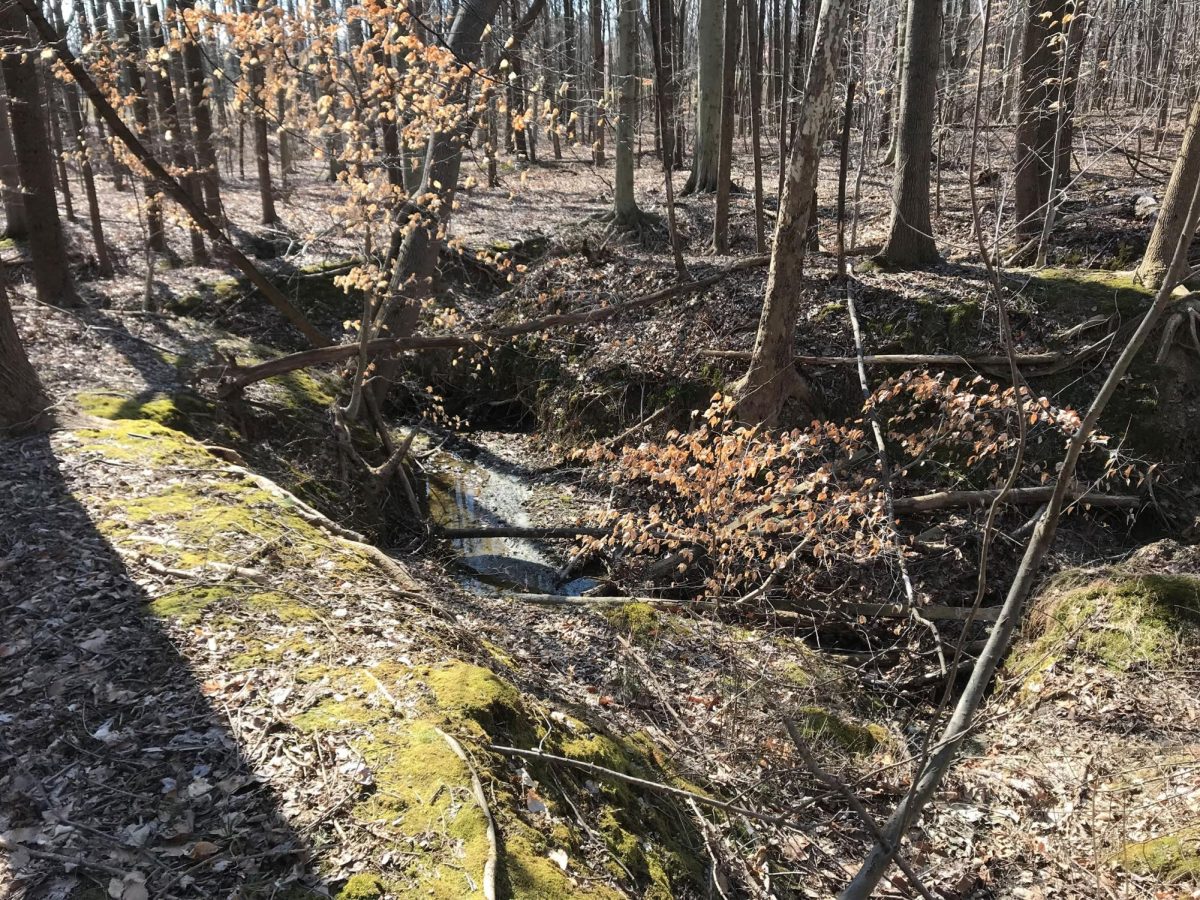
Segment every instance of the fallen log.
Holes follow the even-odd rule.
[[[1003,355],[985,355],[970,357],[953,354],[877,354],[865,356],[863,361],[867,365],[945,366],[981,367],[1007,365],[1009,359]],[[859,362],[857,356],[825,356],[795,355],[794,360],[798,365],[811,366],[856,366]],[[1041,365],[1058,363],[1067,357],[1057,351],[1032,354],[1019,354],[1016,358],[1018,365]],[[748,360],[751,356],[751,350],[722,350],[704,349],[699,351],[699,355],[710,358],[737,360]]]
[[[485,526],[476,527],[455,527],[441,528],[437,530],[438,536],[449,539],[523,538],[528,539],[570,539],[583,536],[601,537],[611,534],[611,529],[577,526],[551,527]]]
[[[896,513],[915,513],[954,508],[973,508],[988,505],[1001,493],[998,489],[966,491],[946,491],[895,499],[895,509]],[[1104,494],[1082,488],[1074,488],[1069,496],[1073,501],[1082,502],[1091,506],[1111,508],[1136,508],[1144,503],[1143,497],[1135,495],[1118,495]],[[1013,488],[1005,495],[1004,502],[1009,505],[1038,504],[1046,502],[1053,494],[1053,486]]]
[[[537,605],[582,607],[645,604],[652,606],[694,608],[709,610],[750,611],[733,603],[723,604],[715,601],[687,600],[638,596],[605,596],[563,595],[532,593],[511,593],[511,597],[520,601]],[[857,617],[904,619],[909,617],[913,609],[902,604],[849,601],[826,604],[796,604],[789,601],[787,608],[774,609],[769,614],[780,619],[796,618],[811,619],[834,614]],[[936,621],[964,621],[971,617],[972,608],[940,605],[927,605],[915,609],[924,618]],[[986,607],[975,611],[974,621],[993,622],[998,615],[999,609]]]
[[[201,378],[219,379],[218,394],[224,398],[253,383],[301,369],[345,360],[364,352],[367,356],[374,357],[416,350],[453,349],[480,345],[567,325],[589,324],[611,318],[626,312],[651,306],[674,297],[704,289],[717,283],[735,271],[766,265],[770,258],[764,255],[743,258],[707,277],[669,286],[630,301],[573,313],[557,314],[508,326],[501,326],[466,334],[373,339],[364,347],[358,342],[322,347],[278,357],[253,366],[224,365],[208,367],[200,371]]]

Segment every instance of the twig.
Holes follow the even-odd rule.
[[[491,744],[489,749],[502,754],[573,767],[597,775],[637,786],[649,790],[670,795],[735,814],[795,830],[802,830],[800,824],[786,817],[750,809],[662,783],[636,777],[581,760],[577,760],[538,751]],[[806,799],[801,808],[811,806],[814,801]]]
[[[899,513],[917,513],[952,508],[980,507],[998,501],[1012,505],[1042,503],[1048,500],[1054,492],[1054,486],[1037,486],[1039,487],[1014,488],[1007,492],[1002,489],[995,489],[968,491],[946,491],[895,499],[895,511]],[[1067,495],[1073,500],[1097,507],[1134,508],[1144,504],[1144,499],[1135,495],[1123,495],[1103,494],[1078,485],[1067,488]]]
[[[496,874],[499,856],[496,824],[487,801],[482,784],[475,768],[467,756],[460,743],[453,737],[439,728],[434,728],[467,767],[471,776],[474,797],[487,823],[487,835],[489,846],[488,857],[484,865],[483,880],[483,891],[485,900],[496,900]]]

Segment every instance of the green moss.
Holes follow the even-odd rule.
[[[361,873],[351,876],[335,896],[336,900],[378,900],[385,895],[387,886],[383,880],[375,875]]]
[[[1136,666],[1160,666],[1178,656],[1188,633],[1200,615],[1200,577],[1187,575],[1160,575],[1112,571],[1106,576],[1095,578],[1084,585],[1072,584],[1079,576],[1063,576],[1051,585],[1031,610],[1028,627],[1004,665],[1011,676],[1029,681],[1069,654],[1082,654],[1114,672],[1124,672]]]
[[[977,343],[982,322],[982,310],[979,303],[972,299],[958,299],[949,301],[931,298],[917,300],[919,324],[914,336],[927,348],[931,341],[949,348],[964,348]]]
[[[465,662],[456,661],[443,664],[423,671],[424,681],[433,695],[433,703],[438,715],[443,717],[452,730],[464,729],[477,734],[496,737],[502,734],[510,737],[529,740],[532,736],[527,719],[522,708],[520,694],[514,686],[498,677],[490,670]]]
[[[305,372],[297,371],[282,376],[278,376],[267,380],[269,384],[277,385],[281,389],[280,398],[283,405],[290,410],[328,409],[336,399],[333,386],[329,383],[332,379],[325,377],[320,381],[312,375]]]
[[[1173,882],[1200,875],[1200,828],[1193,826],[1165,836],[1125,846],[1114,858],[1114,862],[1121,867],[1137,874],[1157,877],[1166,882]]]
[[[811,671],[802,664],[792,661],[787,661],[779,666],[779,672],[783,679],[799,687],[810,687],[813,683],[813,676]]]
[[[1116,307],[1120,312],[1132,314],[1146,307],[1153,297],[1153,293],[1134,281],[1133,272],[1062,268],[1046,268],[1029,277],[1028,284],[1024,285],[1023,292],[1041,309],[1048,309],[1065,316],[1076,316],[1081,312],[1108,311]],[[1022,286],[1019,280],[1013,287]]]
[[[292,718],[292,724],[302,731],[313,733],[335,733],[351,730],[357,730],[384,720],[390,716],[391,712],[378,706],[372,706],[357,698],[349,698],[341,700],[330,697],[320,700],[317,704]]]
[[[151,612],[157,617],[172,620],[182,625],[191,625],[199,621],[207,608],[223,599],[228,593],[227,589],[207,587],[198,587],[174,591],[154,600],[149,604]]]
[[[845,304],[841,301],[833,301],[825,304],[813,314],[812,320],[819,323],[832,320],[841,315],[845,310]]]
[[[887,741],[889,737],[886,728],[877,724],[862,725],[849,721],[826,709],[818,707],[806,707],[799,710],[796,716],[796,725],[801,734],[813,740],[831,743],[853,753],[862,754],[868,753]]]
[[[662,618],[651,604],[639,602],[604,607],[602,613],[612,626],[625,633],[636,643],[647,643],[658,637],[662,627]]]
[[[225,301],[232,299],[242,293],[245,288],[242,282],[236,278],[223,278],[212,283],[209,286],[210,291],[217,299]]]
[[[81,429],[73,433],[82,444],[82,449],[113,459],[136,462],[148,466],[178,466],[192,468],[220,468],[224,465],[200,445],[183,434],[149,419],[118,419],[113,424],[98,428]]]

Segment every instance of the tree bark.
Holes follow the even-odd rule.
[[[133,0],[123,0],[117,8],[122,40],[127,49],[122,63],[125,79],[132,94],[134,115],[138,134],[143,141],[151,142],[151,121],[147,91],[138,60],[142,58],[137,18]],[[148,247],[156,253],[165,252],[166,247],[161,206],[153,179],[148,177],[143,180]]]
[[[0,436],[25,433],[37,429],[47,423],[49,403],[35,371],[29,361],[16,329],[9,303],[7,290],[0,283]]]
[[[444,101],[445,108],[461,110],[458,121],[433,133],[428,143],[421,185],[414,195],[423,201],[406,210],[414,219],[396,223],[397,234],[402,236],[392,267],[382,309],[378,311],[373,331],[397,338],[411,335],[417,323],[423,299],[431,294],[444,230],[448,224],[457,188],[463,148],[469,140],[474,120],[468,110],[471,87],[470,78],[463,77],[451,82]],[[460,0],[447,40],[447,47],[462,66],[477,65],[483,51],[482,34],[490,26],[500,5],[500,0]],[[395,360],[383,359],[377,363],[379,397],[385,393],[396,368]]]
[[[680,277],[686,277],[687,273],[676,217],[673,173],[676,144],[675,120],[676,116],[674,50],[675,21],[671,0],[649,0],[651,22],[652,60],[655,72],[655,94],[657,102],[668,227],[675,267]]]
[[[732,166],[734,122],[737,115],[736,73],[740,45],[741,13],[741,0],[725,0],[724,45],[724,64],[718,156],[717,182],[714,224],[713,251],[719,254],[727,253],[729,247],[728,224],[730,196],[732,187]]]
[[[775,423],[786,402],[794,396],[812,411],[817,405],[806,380],[797,373],[792,362],[811,209],[819,167],[821,143],[834,107],[834,89],[839,57],[850,6],[849,0],[823,0],[817,23],[814,45],[782,202],[779,213],[764,302],[749,369],[735,388],[739,417],[750,422]]]
[[[205,80],[199,34],[189,31],[184,14],[194,8],[195,0],[170,0],[171,8],[175,13],[181,38],[183,62],[186,74],[189,99],[195,133],[195,155],[200,170],[199,177],[203,195],[204,208],[210,218],[219,225],[224,221],[220,190],[220,178],[214,142],[210,100],[206,92]]]
[[[916,267],[935,262],[939,259],[930,218],[930,176],[942,10],[942,0],[908,0],[908,17],[901,92],[900,119],[897,131],[897,155],[892,196],[892,205],[888,237],[879,256],[886,264],[904,267]]]
[[[1029,0],[1023,38],[1017,134],[1017,154],[1014,195],[1018,235],[1027,238],[1036,238],[1041,230],[1043,210],[1050,198],[1052,161],[1058,116],[1055,106],[1058,96],[1059,71],[1056,36],[1062,34],[1062,18],[1070,0]]]
[[[694,149],[691,172],[683,190],[684,194],[716,192],[718,183],[719,143],[721,120],[723,73],[723,0],[700,0],[698,15],[698,92]]]
[[[28,233],[23,193],[21,187],[19,169],[14,149],[10,126],[9,107],[6,92],[0,90],[0,192],[2,192],[5,220],[4,237],[13,239],[24,240]]]
[[[1164,196],[1162,205],[1143,258],[1136,271],[1136,279],[1150,288],[1158,288],[1167,278],[1173,252],[1181,237],[1187,235],[1190,244],[1200,223],[1197,219],[1200,210],[1191,210],[1190,194],[1200,179],[1200,98],[1192,106],[1180,151]],[[1183,272],[1173,273],[1173,277],[1182,276]]]
[[[619,40],[616,75],[618,92],[618,116],[616,134],[614,193],[614,227],[618,229],[638,227],[643,215],[638,208],[634,192],[634,135],[636,115],[636,90],[637,82],[636,51],[638,20],[638,0],[619,0],[618,36]]]
[[[66,246],[55,197],[53,167],[37,68],[29,57],[35,54],[26,41],[27,25],[19,7],[6,3],[0,9],[0,30],[3,34],[4,57],[1,65],[9,101],[9,112],[16,159],[22,187],[34,281],[38,299],[53,306],[78,306],[79,302],[71,275]]]
[[[762,60],[764,28],[762,14],[765,14],[765,6],[761,11],[756,8],[756,0],[746,0],[748,36],[747,44],[749,56],[750,100],[752,154],[754,169],[754,213],[756,249],[760,253],[766,252],[761,136],[762,126]]]
[[[603,164],[605,158],[604,145],[605,144],[603,107],[604,95],[604,52],[603,19],[603,0],[591,0],[590,15],[592,46],[592,71],[594,82],[592,91],[594,100],[592,119],[593,162],[597,167]]]
[[[265,225],[275,224],[279,221],[274,202],[269,150],[268,129],[265,102],[265,64],[259,60],[249,64],[250,88],[250,101],[261,211],[260,222]]]
[[[178,104],[170,70],[166,63],[168,42],[164,24],[160,21],[157,5],[151,3],[148,7],[150,19],[150,44],[164,62],[155,80],[159,112],[162,122],[164,144],[174,164],[181,174],[194,200],[199,200],[198,182],[189,172],[194,163],[182,138]],[[197,265],[208,265],[209,259],[202,233],[196,228],[189,228],[193,262]]]

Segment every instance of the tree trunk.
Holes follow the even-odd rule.
[[[1058,116],[1055,106],[1060,78],[1057,36],[1062,34],[1062,19],[1070,0],[1029,0],[1023,43],[1017,134],[1017,154],[1014,195],[1018,234],[1027,238],[1037,237],[1041,229],[1043,210],[1049,200],[1052,162]]]
[[[1136,272],[1136,279],[1148,287],[1157,289],[1167,278],[1172,256],[1182,234],[1193,238],[1200,223],[1194,216],[1188,217],[1195,185],[1200,182],[1200,98],[1193,103],[1180,151],[1144,256]],[[1184,273],[1175,273],[1176,278]]]
[[[634,192],[634,135],[636,115],[636,95],[637,79],[636,50],[638,21],[638,0],[619,0],[617,72],[618,116],[616,132],[615,174],[614,183],[614,226],[619,229],[637,228],[643,215],[638,208]]]
[[[754,172],[755,239],[757,252],[763,253],[767,251],[765,233],[761,135],[762,125],[762,62],[764,27],[761,14],[765,14],[765,6],[761,11],[756,9],[756,0],[746,0],[747,6],[748,39],[747,43],[749,58],[751,133]]]
[[[9,115],[9,106],[6,93],[0,90],[0,192],[2,192],[5,217],[4,237],[13,239],[24,240],[28,233],[24,201],[21,187],[19,170],[13,146]]]
[[[938,254],[930,219],[930,179],[942,4],[941,0],[909,0],[899,121],[889,234],[879,258],[891,266],[916,267],[937,261]]]
[[[714,224],[713,251],[719,254],[727,253],[729,248],[728,221],[732,177],[731,173],[733,149],[734,121],[737,116],[737,100],[735,80],[740,45],[741,11],[741,0],[725,0],[724,47],[724,71],[721,104],[721,119],[718,150],[717,185]]]
[[[170,69],[166,64],[168,39],[156,5],[151,3],[148,7],[150,19],[150,45],[164,62],[156,80],[159,113],[161,117],[165,147],[176,168],[183,174],[192,168],[193,160],[183,140],[177,100]],[[208,265],[209,258],[202,234],[197,227],[190,227],[189,231],[193,262],[197,265]],[[181,175],[194,199],[199,200],[198,185],[195,179],[189,175]]]
[[[1092,18],[1087,9],[1087,0],[1075,0],[1073,17],[1068,28],[1068,58],[1063,89],[1062,131],[1059,138],[1057,171],[1057,187],[1064,190],[1071,181],[1075,110],[1077,106],[1079,79],[1087,36],[1091,29]]]
[[[677,225],[673,178],[673,163],[675,156],[675,99],[676,93],[674,59],[674,43],[675,23],[671,0],[649,0],[651,22],[650,29],[661,146],[661,160],[664,172],[664,183],[669,235],[676,271],[683,277],[687,272]]]
[[[905,59],[907,48],[908,7],[911,0],[900,0],[898,11],[898,18],[896,34],[894,70],[894,82],[896,86],[886,99],[887,104],[886,120],[888,124],[886,129],[891,136],[884,159],[884,164],[892,164],[895,160],[898,151],[899,121],[901,111],[901,93],[905,78],[904,73]],[[937,39],[936,34],[932,40]]]
[[[377,333],[384,331],[393,338],[411,335],[417,323],[423,299],[431,294],[444,229],[448,223],[457,187],[463,146],[468,143],[473,121],[468,109],[471,89],[470,78],[461,78],[452,82],[443,101],[445,108],[459,110],[459,120],[450,127],[434,132],[429,141],[421,184],[415,196],[427,198],[426,202],[409,211],[417,216],[413,222],[407,218],[396,226],[403,238],[393,263],[383,309],[379,311],[373,330]],[[482,55],[482,34],[494,18],[501,0],[460,0],[447,41],[448,49],[462,66],[475,66]],[[379,395],[385,393],[397,368],[395,359],[377,360]]]
[[[723,0],[700,0],[698,16],[698,49],[699,57],[696,129],[691,173],[683,189],[683,194],[715,192],[718,184],[719,148],[724,74],[723,67]]]
[[[563,10],[564,50],[565,61],[564,70],[565,88],[560,98],[560,121],[565,127],[567,143],[576,143],[578,139],[577,120],[572,114],[576,112],[575,93],[578,67],[576,46],[577,28],[573,0],[563,0],[564,6]]]
[[[806,380],[796,372],[793,362],[795,331],[803,280],[807,233],[819,167],[821,143],[833,110],[837,67],[851,0],[823,0],[817,23],[813,53],[806,83],[780,211],[759,327],[748,371],[735,388],[739,416],[746,421],[774,424],[788,399],[795,396],[812,411],[817,405]]]
[[[279,221],[274,202],[268,140],[268,126],[265,109],[265,65],[260,61],[249,65],[250,87],[250,101],[261,210],[260,222],[264,225],[272,225]]]
[[[47,423],[49,403],[35,371],[29,361],[16,329],[9,303],[7,290],[0,283],[0,436],[19,434],[36,429]]]
[[[78,306],[79,302],[71,276],[65,241],[55,198],[53,167],[37,67],[22,56],[34,54],[24,37],[27,33],[25,18],[18,6],[11,3],[0,6],[0,30],[3,34],[4,57],[1,63],[9,101],[9,112],[16,160],[22,188],[34,282],[39,300],[53,306]]]
[[[220,192],[220,179],[214,142],[210,99],[207,95],[199,36],[194,32],[189,35],[184,27],[184,14],[194,8],[195,0],[170,0],[171,7],[179,18],[177,25],[181,36],[183,62],[186,74],[189,99],[195,133],[195,156],[200,169],[199,178],[203,194],[205,212],[219,226],[224,220]]]
[[[591,0],[590,13],[591,21],[593,88],[594,105],[592,119],[593,162],[597,167],[603,164],[605,159],[604,146],[605,140],[602,107],[604,99],[604,54],[603,17],[603,0]]]
[[[139,64],[142,57],[137,18],[133,0],[124,0],[118,6],[118,18],[122,39],[126,46],[126,53],[122,63],[123,72],[133,99],[133,110],[139,136],[145,142],[152,143],[151,122],[147,91]],[[166,247],[161,206],[153,180],[147,177],[143,182],[143,191],[146,203],[147,242],[150,249],[157,253],[165,252]]]

